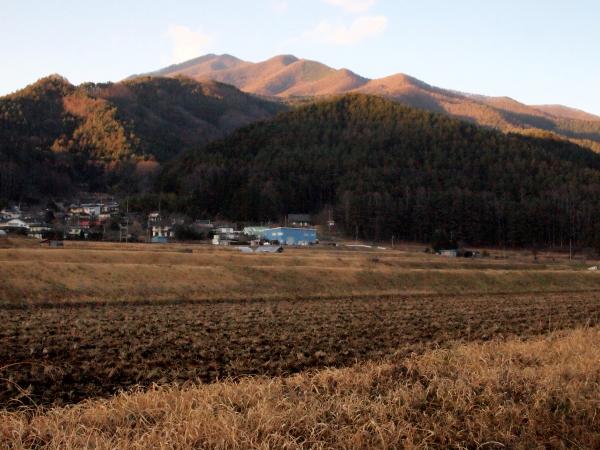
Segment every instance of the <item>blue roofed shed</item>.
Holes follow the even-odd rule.
[[[316,229],[312,228],[302,228],[278,227],[263,231],[263,237],[269,241],[277,241],[281,244],[286,245],[309,245],[318,243]]]

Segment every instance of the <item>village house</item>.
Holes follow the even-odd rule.
[[[110,202],[102,203],[101,206],[101,214],[107,214],[111,215],[118,214],[120,210],[119,203],[115,201],[108,201]]]
[[[114,216],[119,213],[119,204],[114,201],[104,203],[102,202],[95,202],[76,204],[71,204],[68,210],[68,215],[71,217],[78,217],[82,220],[86,220],[90,222],[90,226],[95,226],[95,224],[102,224],[108,222]]]
[[[169,239],[173,238],[174,235],[172,226],[163,224],[154,224],[156,225],[152,225],[151,230],[152,238],[160,237],[163,238]]]
[[[83,213],[72,215],[69,221],[71,226],[73,226],[84,229],[88,229],[97,226],[102,225],[98,216],[93,215],[83,212]]]
[[[167,220],[162,216],[160,212],[153,212],[148,215],[147,220],[147,229],[150,235],[151,242],[156,243],[166,243],[170,239],[174,237],[173,223]]]
[[[214,227],[214,235],[221,244],[225,241],[233,241],[237,239],[242,232],[236,232],[234,225],[222,223]],[[215,243],[214,238],[213,239],[213,243]]]
[[[250,240],[248,235],[242,231],[237,231],[233,225],[222,223],[215,227],[214,230],[213,240],[212,241],[213,245],[237,245],[248,244]]]
[[[231,234],[227,234],[223,235],[219,234],[213,234],[212,244],[215,245],[227,246],[232,245],[246,245],[250,244],[250,240],[240,231],[235,231]]]
[[[214,228],[215,233],[222,234],[231,234],[235,232],[235,227],[232,225],[227,224],[223,224]]]
[[[29,224],[23,220],[19,218],[14,218],[0,224],[0,229],[9,232],[22,232],[26,233],[29,229]]]
[[[84,210],[82,206],[78,204],[71,204],[68,209],[68,213],[71,215],[75,215],[84,213]]]
[[[28,223],[28,236],[34,238],[41,240],[47,238],[49,234],[53,231],[52,227],[48,224],[44,223]]]
[[[71,239],[75,239],[84,238],[85,234],[88,230],[88,228],[84,228],[79,226],[69,226],[66,231],[66,237]]]
[[[101,213],[103,204],[99,203],[85,203],[80,205],[83,213],[87,214],[90,216],[99,217]]]
[[[110,221],[112,217],[115,217],[119,212],[119,208],[118,203],[114,202],[109,202],[111,203],[101,204],[99,219],[102,224],[103,223]]]

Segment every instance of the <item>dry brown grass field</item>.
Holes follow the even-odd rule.
[[[232,249],[223,249],[202,245],[158,245],[67,242],[64,249],[41,248],[30,243],[0,249],[0,272],[2,279],[0,302],[22,305],[26,303],[137,301],[268,298],[295,298],[395,294],[419,294],[580,291],[600,289],[599,273],[590,273],[582,262],[571,263],[559,255],[541,255],[536,262],[529,252],[512,252],[509,259],[495,257],[482,259],[449,259],[418,252],[414,249],[377,251],[339,249],[288,249],[283,254],[246,255]]]
[[[598,447],[600,401],[599,378],[600,273],[586,270],[594,261],[570,261],[561,254],[539,254],[535,259],[530,252],[493,252],[488,258],[452,259],[426,254],[413,245],[391,250],[329,248],[289,249],[274,255],[249,255],[205,245],[170,245],[71,243],[60,249],[45,248],[26,240],[0,240],[0,411],[0,448],[94,448],[171,448],[446,447],[465,448]]]
[[[0,444],[7,448],[95,448],[99,449],[198,448],[240,449],[257,448],[584,448],[600,448],[600,331],[588,328],[525,341],[517,340],[471,343],[404,357],[394,357],[382,362],[371,362],[344,369],[327,369],[284,378],[256,378],[182,387],[155,387],[145,392],[121,394],[109,400],[89,401],[73,406],[34,413],[30,411],[0,413]]]

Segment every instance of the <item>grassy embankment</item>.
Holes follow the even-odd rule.
[[[67,243],[63,250],[37,247],[0,248],[0,273],[2,277],[0,300],[5,303],[22,303],[88,301],[184,300],[254,298],[298,298],[361,295],[419,294],[574,291],[600,290],[600,274],[587,271],[585,265],[547,257],[534,261],[532,257],[513,253],[509,259],[484,258],[475,260],[451,259],[409,251],[390,250],[373,252],[330,249],[288,249],[281,255],[243,255],[232,249],[217,249],[205,246],[181,245],[159,246],[92,243]]]
[[[400,448],[599,448],[600,439],[600,331],[591,327],[527,341],[472,343],[410,357],[367,363],[344,369],[309,372],[286,378],[260,378],[184,387],[157,387],[146,392],[121,394],[109,400],[89,401],[70,407],[34,412],[0,413],[0,445],[9,448],[206,448]]]

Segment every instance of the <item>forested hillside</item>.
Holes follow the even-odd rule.
[[[0,199],[16,199],[64,193],[74,189],[106,190],[112,188],[131,188],[141,181],[162,162],[170,159],[185,149],[203,144],[222,137],[239,127],[272,116],[285,108],[280,104],[266,101],[242,92],[231,86],[215,82],[199,83],[189,79],[166,79],[146,77],[116,83],[72,85],[61,76],[50,76],[0,100]]]
[[[278,218],[289,212],[318,212],[332,205],[339,226],[347,233],[369,239],[402,239],[429,241],[437,235],[446,234],[473,244],[538,245],[565,245],[571,237],[581,244],[598,245],[600,240],[600,156],[588,150],[563,141],[505,134],[437,114],[414,109],[377,97],[355,94],[320,103],[305,106],[269,121],[245,127],[226,139],[186,153],[167,166],[162,176],[160,190],[177,194],[179,205],[198,217],[219,215],[233,219],[261,221]]]

